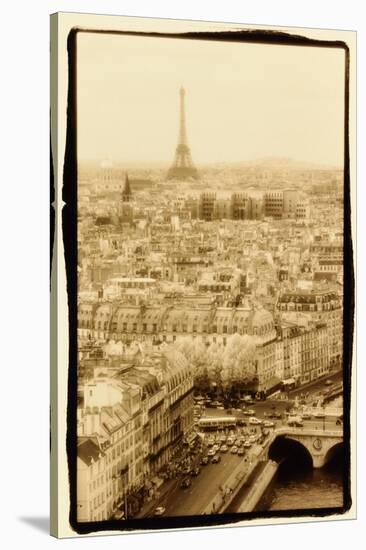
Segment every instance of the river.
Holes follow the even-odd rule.
[[[299,467],[289,465],[288,461],[281,466],[276,477],[259,504],[256,510],[265,511],[272,511],[341,507],[343,504],[342,461],[340,456],[337,456],[335,460],[320,469],[316,469]]]

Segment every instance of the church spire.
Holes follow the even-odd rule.
[[[132,198],[132,195],[128,174],[126,171],[124,188],[122,192],[122,202],[130,202]]]

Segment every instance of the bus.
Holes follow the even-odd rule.
[[[230,416],[225,416],[221,417],[217,416],[215,417],[203,417],[199,419],[198,425],[200,429],[209,431],[210,430],[216,430],[228,428],[235,428],[237,424],[237,418]]]

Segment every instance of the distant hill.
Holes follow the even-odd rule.
[[[168,169],[169,164],[167,163],[156,161],[158,162],[140,161],[142,162],[134,161],[127,162],[107,161],[100,161],[83,159],[79,159],[79,165],[86,169],[97,169],[101,168],[104,164],[109,166],[114,169],[131,170],[143,170],[154,169],[152,170],[164,169],[164,170]]]
[[[283,157],[266,157],[245,161],[209,163],[197,164],[198,168],[205,169],[246,169],[279,170],[342,170],[342,167],[336,166],[317,164],[299,160]],[[116,169],[129,170],[167,170],[170,164],[166,162],[156,161],[157,162],[142,161],[120,162],[114,161],[108,163]],[[105,161],[86,160],[80,159],[78,164],[85,169],[99,169]]]
[[[229,167],[239,169],[252,169],[254,168],[266,170],[340,170],[343,168],[335,166],[318,164],[284,157],[265,157],[248,161],[242,161],[227,163],[208,164],[202,167],[211,168],[222,168]]]

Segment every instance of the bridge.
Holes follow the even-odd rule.
[[[220,496],[213,502],[215,511],[223,512],[231,509],[232,502],[241,490],[246,489],[245,499],[242,497],[242,502],[238,511],[243,512],[249,512],[254,510],[277,471],[279,464],[295,447],[306,455],[314,468],[321,468],[332,458],[343,442],[343,431],[341,427],[332,429],[315,425],[300,427],[281,426],[275,429],[258,449],[255,454],[255,458],[243,472],[240,465],[232,473],[226,484],[232,489],[228,498]],[[212,510],[208,508],[206,513],[212,513]]]
[[[343,443],[343,432],[342,427],[334,429],[323,429],[320,427],[294,427],[284,426],[275,429],[269,438],[265,446],[266,458],[273,458],[273,454],[275,450],[275,446],[281,441],[294,442],[304,447],[312,459],[313,468],[322,468],[332,457],[337,448]]]

